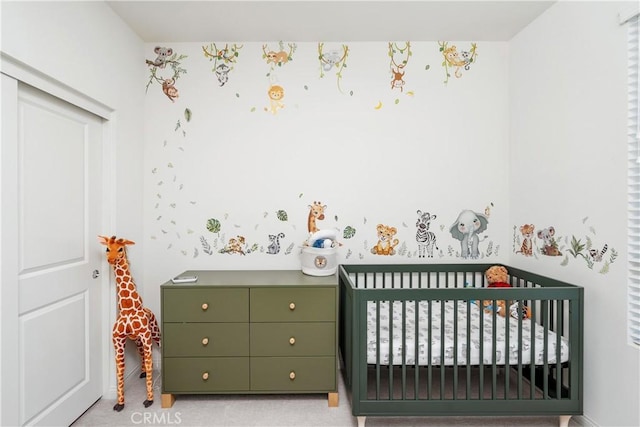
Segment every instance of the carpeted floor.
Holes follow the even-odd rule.
[[[154,385],[155,401],[151,407],[145,409],[142,403],[146,397],[144,379],[131,378],[127,380],[125,392],[126,404],[121,412],[114,412],[115,399],[101,399],[97,402],[74,423],[73,427],[90,426],[216,426],[243,427],[256,426],[267,427],[286,426],[305,427],[309,426],[346,427],[358,426],[357,419],[351,415],[351,408],[342,378],[339,374],[339,407],[329,408],[326,395],[199,395],[177,396],[175,404],[169,409],[162,409],[160,403],[161,387],[158,373],[154,371]],[[452,417],[367,417],[366,427],[392,426],[397,427],[465,426],[490,427],[558,427],[558,417]],[[572,419],[569,426],[577,426],[576,420]]]

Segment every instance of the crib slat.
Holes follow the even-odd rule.
[[[406,302],[404,299],[402,302],[402,372],[402,376],[401,380],[402,386],[402,400],[406,400],[406,348],[406,342],[407,344],[406,335],[407,331],[406,312]]]
[[[417,401],[419,397],[419,362],[420,364],[419,355],[419,333],[420,329],[419,318],[419,301],[415,299],[414,303],[415,311],[414,309],[415,316],[414,320],[415,324],[414,349],[414,396]]]
[[[458,337],[458,307],[457,302],[455,299],[453,302],[453,315],[454,329],[453,356],[453,399],[456,400],[457,399],[458,385],[458,363],[457,359]]]
[[[504,372],[505,370],[504,387],[504,399],[508,398],[510,390],[510,368],[509,370],[510,362],[510,323],[511,319],[507,306],[509,302],[505,300],[505,337],[505,343],[504,347],[505,355]]]
[[[529,367],[531,375],[530,382],[530,399],[534,400],[535,398],[536,368],[535,367],[535,351],[536,346],[535,339],[532,339],[531,341],[530,362]],[[539,301],[534,301],[531,308],[532,310],[532,319],[537,319],[537,308],[539,304]],[[531,322],[531,337],[535,337],[536,331],[536,322]]]
[[[388,312],[389,320],[389,341],[388,346],[389,362],[387,367],[388,375],[388,391],[389,399],[391,400],[393,396],[393,367],[394,363],[393,352],[393,300],[388,301],[389,309],[388,307],[389,313]]]
[[[471,364],[471,304],[472,304],[471,300],[466,300],[466,308],[467,312],[466,321],[467,334],[466,343],[467,354],[466,361],[466,398],[467,400],[471,398],[471,371],[472,373]]]
[[[549,372],[548,359],[548,345],[549,317],[549,300],[542,300],[542,317],[546,320],[543,325],[544,334],[543,355],[543,398],[546,399],[549,397],[549,387],[548,376]]]
[[[561,337],[564,330],[563,326],[564,314],[564,304],[560,301],[556,301],[556,304],[558,304],[557,314],[557,318],[556,339],[556,349],[555,353],[556,361],[556,398],[562,398],[563,370],[561,364]]]
[[[380,371],[381,367],[380,358],[380,342],[377,338],[376,343],[376,382],[375,386],[376,392],[376,400],[380,400],[380,384],[381,376]],[[376,337],[380,337],[380,301],[376,301]]]
[[[440,340],[441,343],[440,348],[440,360],[442,365],[444,364],[445,356],[445,345],[444,347],[445,339],[445,301],[441,299],[440,304],[441,315],[440,318],[440,330],[441,328],[440,335],[441,333]],[[440,399],[443,399],[445,392],[445,373],[446,369],[441,366],[440,371]]]
[[[432,302],[430,299],[428,302],[428,337],[429,341],[428,350],[427,379],[427,399],[432,400],[432,385],[433,381],[432,362],[432,348],[431,344],[432,330]]]
[[[478,299],[477,303],[479,306],[479,341],[480,345],[479,352],[479,395],[480,401],[484,399],[484,341],[484,317],[485,313],[482,307],[482,301]]]
[[[496,388],[497,384],[497,325],[496,320],[497,316],[497,312],[494,308],[491,313],[492,319],[492,350],[493,348],[492,357],[492,367],[491,390],[491,399],[495,400],[497,396],[497,392]],[[497,300],[492,300],[492,306],[497,308]]]
[[[522,361],[523,339],[523,316],[520,314],[518,316],[518,352],[517,375],[517,397],[519,400],[522,399],[523,389],[523,383],[522,379],[523,373]],[[523,314],[524,307],[522,301],[518,301],[518,312]]]

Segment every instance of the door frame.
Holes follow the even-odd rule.
[[[112,230],[115,226],[115,186],[107,185],[114,179],[113,174],[115,167],[115,132],[117,115],[114,109],[72,87],[67,85],[3,52],[0,52],[0,73],[21,83],[29,85],[89,112],[103,119],[102,130],[102,208],[100,222],[102,230]],[[19,328],[18,321],[18,272],[17,257],[11,254],[16,250],[2,245],[0,249],[0,280],[0,337],[15,337]],[[14,368],[19,364],[19,347],[3,345],[0,348],[0,375],[2,382],[0,389],[0,425],[17,425],[19,421],[19,395],[14,388],[19,384],[18,369]],[[103,326],[100,339],[102,343],[111,343],[110,328],[106,327],[115,321],[116,304],[115,297],[115,283],[110,278],[110,268],[104,257],[100,266],[101,274],[97,284],[101,289],[101,322]],[[101,367],[102,395],[111,398],[115,397],[116,385],[112,374],[115,370],[111,345],[104,345],[100,359]],[[2,234],[17,233],[17,219],[12,212],[9,218],[5,210],[0,217]],[[6,187],[0,179],[0,194],[4,194]],[[15,93],[17,101],[17,85],[11,88],[11,97]],[[4,121],[7,112],[3,108],[2,117]],[[6,239],[1,240],[14,242],[18,239]],[[17,122],[17,116],[8,118]],[[3,126],[3,134],[8,130]],[[8,266],[3,262],[8,259]]]

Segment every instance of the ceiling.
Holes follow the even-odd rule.
[[[413,41],[455,40],[466,41],[505,41],[510,39],[552,5],[555,1],[534,0],[466,1],[449,0],[445,1],[364,1],[299,0],[273,1],[210,0],[206,1],[109,1],[105,2],[146,42],[210,42],[214,41],[243,42],[286,41],[305,42]]]

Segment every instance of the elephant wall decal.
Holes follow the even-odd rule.
[[[450,232],[453,237],[461,242],[461,257],[475,259],[479,258],[479,244],[480,240],[478,235],[487,229],[488,221],[487,217],[483,214],[475,212],[471,210],[463,210],[459,215],[456,221],[450,228]]]

